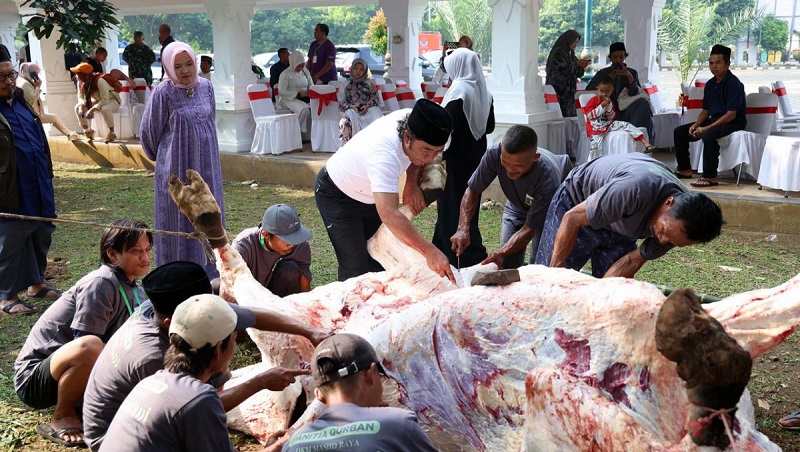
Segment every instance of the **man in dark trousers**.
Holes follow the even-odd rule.
[[[743,83],[729,70],[730,64],[731,49],[721,45],[714,45],[709,58],[709,68],[714,77],[707,81],[704,91],[702,110],[694,123],[677,127],[674,131],[677,167],[676,177],[691,180],[693,172],[691,166],[689,152],[689,143],[699,140],[703,140],[703,177],[690,185],[702,188],[718,185],[717,176],[720,149],[718,139],[745,128],[746,124],[746,98]]]
[[[21,215],[52,218],[56,218],[51,155],[46,136],[39,118],[25,101],[22,92],[15,84],[18,74],[14,69],[11,55],[5,45],[0,45],[0,145],[0,185],[0,212]],[[1,310],[6,314],[15,315],[37,312],[36,307],[20,300],[18,294],[26,288],[28,297],[54,300],[60,296],[60,292],[45,285],[44,280],[47,258],[55,226],[49,222],[34,220],[0,218],[0,294],[2,298]]]
[[[280,74],[289,67],[289,52],[287,48],[280,48],[277,53],[278,53],[279,61],[274,64],[270,67],[270,85],[274,91],[275,90],[279,81]],[[274,94],[272,97],[274,102],[275,97]]]
[[[510,128],[503,137],[501,142],[489,148],[482,158],[480,164],[469,180],[468,187],[461,200],[459,224],[455,234],[451,237],[452,249],[459,256],[470,244],[470,222],[478,206],[481,195],[496,178],[507,199],[503,214],[501,233],[501,248],[487,257],[481,264],[494,262],[502,268],[517,268],[523,264],[526,246],[531,243],[529,263],[534,261],[549,204],[560,183],[572,167],[568,155],[555,155],[544,149],[537,148],[538,138],[534,130],[527,126],[515,125]]]
[[[548,210],[536,260],[536,264],[580,270],[587,261],[591,260],[593,276],[599,278],[617,276],[632,278],[647,261],[661,257],[672,248],[692,245],[713,240],[720,234],[723,223],[721,208],[703,193],[689,192],[666,165],[646,155],[633,153],[603,156],[573,169],[556,192]],[[644,239],[640,246],[636,245],[637,239]]]

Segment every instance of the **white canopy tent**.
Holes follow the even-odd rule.
[[[212,80],[216,91],[218,132],[221,148],[230,151],[249,151],[255,129],[245,88],[251,79],[250,62],[251,57],[250,24],[257,10],[341,5],[343,1],[315,0],[111,0],[123,15],[206,12],[213,26],[215,69]],[[537,69],[539,14],[544,0],[487,0],[493,11],[491,74],[486,81],[494,97],[498,136],[513,124],[528,124],[535,128],[540,137],[547,137],[546,127],[564,127],[557,123],[544,124],[556,115],[546,110]],[[418,90],[422,80],[421,70],[416,63],[418,37],[427,0],[379,0],[392,35],[389,40],[392,56],[391,77],[407,80],[411,89]],[[625,26],[625,43],[629,53],[628,64],[639,71],[641,82],[657,83],[659,75],[656,59],[656,32],[665,0],[620,0],[620,7]],[[63,49],[56,49],[55,36],[40,41],[30,34],[32,60],[40,63],[49,110],[61,116],[70,127],[77,128],[77,121],[74,117],[75,89],[64,66]],[[0,41],[12,50],[17,27],[25,11],[20,9],[21,0],[0,0]],[[109,30],[104,47],[117,49],[117,30]],[[119,67],[118,54],[110,51],[106,66],[110,68]],[[370,4],[368,0],[346,0],[346,4]],[[313,39],[309,29],[309,42]]]

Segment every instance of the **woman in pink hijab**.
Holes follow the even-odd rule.
[[[224,210],[221,169],[215,119],[215,98],[212,84],[207,80],[199,77],[195,54],[190,46],[182,42],[173,42],[162,51],[162,65],[167,77],[155,88],[145,110],[141,124],[140,135],[143,148],[149,158],[155,161],[155,229],[194,233],[194,228],[169,197],[166,181],[173,173],[185,181],[186,169],[193,169],[201,175],[210,188],[224,216]],[[218,276],[214,263],[208,262],[201,244],[197,240],[176,236],[159,234],[155,236],[156,266],[177,260],[192,261],[204,266],[210,279]]]

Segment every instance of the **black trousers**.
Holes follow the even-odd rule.
[[[689,130],[692,124],[685,124],[674,129],[674,138],[677,166],[678,171],[682,171],[691,169],[689,150],[689,144],[700,139],[703,141],[703,170],[702,177],[707,178],[716,178],[719,161],[720,147],[717,140],[738,130],[743,130],[743,126],[735,125],[731,122],[723,125],[708,129],[700,138],[694,138],[689,135]],[[703,128],[712,122],[708,120],[702,124]]]
[[[652,143],[654,139],[654,127],[652,117],[652,113],[649,102],[644,99],[638,99],[631,104],[626,110],[620,112],[618,119],[628,122],[637,127],[642,127],[646,128],[650,142]]]
[[[367,249],[367,242],[375,233],[382,223],[374,204],[365,204],[351,198],[342,192],[330,178],[324,166],[318,174],[315,183],[315,200],[326,230],[334,248],[338,263],[338,280],[342,281],[368,272],[383,271],[382,266],[369,255]]]

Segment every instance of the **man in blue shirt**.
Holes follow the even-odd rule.
[[[0,130],[0,212],[5,213],[52,218],[56,218],[54,197],[52,165],[49,149],[41,121],[25,101],[21,91],[15,87],[17,73],[14,69],[8,49],[0,44]],[[20,300],[17,294],[27,287],[27,297],[54,299],[60,297],[60,292],[43,284],[48,252],[55,227],[51,222],[0,218],[0,294],[2,298],[0,309],[8,315],[35,313],[37,308]]]
[[[709,58],[709,68],[714,77],[707,82],[704,91],[702,110],[695,122],[677,127],[674,131],[674,139],[676,151],[677,169],[676,176],[685,179],[692,179],[692,173],[689,154],[689,143],[703,139],[703,176],[691,185],[697,187],[708,187],[718,185],[717,176],[720,148],[717,140],[734,132],[746,128],[746,108],[744,87],[740,80],[729,71],[731,49],[721,45],[714,45]]]

